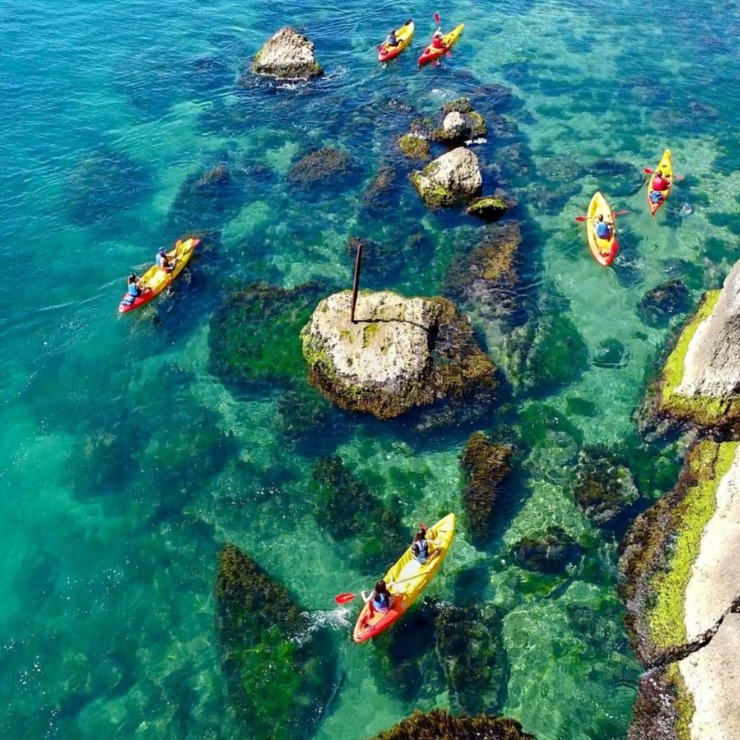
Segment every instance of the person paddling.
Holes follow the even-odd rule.
[[[372,592],[368,595],[363,591],[361,594],[364,602],[368,604],[369,608],[368,614],[368,618],[373,619],[376,610],[383,614],[388,612],[390,607],[391,594],[387,587],[384,579],[380,579],[376,584]]]
[[[162,270],[166,272],[171,272],[174,268],[175,260],[170,261],[167,252],[165,248],[160,248],[157,254],[156,261],[157,267]]]
[[[604,219],[603,214],[599,214],[594,223],[595,229],[595,233],[598,238],[604,240],[609,239],[611,234],[611,230],[610,226]]]
[[[389,48],[398,46],[400,42],[398,40],[396,36],[396,31],[392,29],[389,33],[387,38],[385,42],[385,46]]]
[[[434,33],[432,39],[431,46],[435,49],[445,49],[441,27],[438,27]]]
[[[660,170],[657,170],[652,180],[651,187],[650,198],[651,202],[656,203],[660,202],[664,196],[664,192],[668,190],[670,186],[667,174],[665,177]]]
[[[128,289],[127,290],[128,295],[135,298],[141,295],[142,291],[142,282],[135,273],[132,273],[127,280]]]

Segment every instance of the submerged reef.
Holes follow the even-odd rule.
[[[350,290],[322,299],[301,333],[304,356],[309,368],[309,382],[341,408],[369,413],[381,419],[389,419],[400,415],[415,407],[426,406],[442,400],[488,405],[494,400],[493,394],[498,384],[494,374],[495,366],[477,345],[469,325],[450,302],[442,298],[406,298],[391,292],[363,292],[358,296],[355,324],[350,321]]]
[[[253,283],[231,291],[212,315],[209,324],[209,370],[223,380],[237,383],[264,381],[290,383],[301,378],[304,372],[299,336],[300,329],[308,319],[315,302],[325,289],[320,283],[310,282],[292,289],[261,283]]]
[[[399,501],[389,506],[372,494],[366,484],[349,470],[340,457],[335,455],[318,459],[313,469],[314,491],[314,514],[319,525],[338,541],[349,541],[349,557],[356,567],[369,575],[380,575],[389,562],[407,547],[412,537],[401,523]]]
[[[467,206],[465,214],[479,218],[487,222],[493,222],[498,220],[504,216],[508,211],[517,205],[517,201],[510,197],[503,190],[497,190],[493,195],[485,196],[476,199]]]
[[[646,324],[655,327],[665,326],[672,316],[685,312],[689,309],[690,301],[690,294],[684,283],[677,279],[673,279],[652,289],[645,294],[639,303],[638,310]]]
[[[461,458],[461,463],[466,482],[462,495],[462,502],[466,514],[467,526],[473,544],[481,544],[489,537],[495,503],[502,483],[511,470],[510,461],[513,454],[512,446],[493,443],[483,432],[475,432],[469,439]]]
[[[254,73],[282,79],[301,79],[306,80],[323,75],[324,71],[322,67],[316,60],[314,54],[314,44],[308,38],[289,27],[284,27],[274,34],[262,47],[253,60],[251,68]]]
[[[352,176],[357,173],[357,164],[349,153],[341,149],[325,147],[303,154],[292,166],[287,175],[287,182],[291,185],[307,191],[321,185],[333,185]]]
[[[501,637],[501,616],[494,606],[446,606],[442,605],[435,622],[436,644],[436,653],[446,675],[453,710],[470,713],[498,711],[504,704],[508,674],[506,655]]]
[[[535,736],[524,732],[520,723],[511,719],[482,715],[456,717],[441,709],[435,709],[428,713],[417,711],[391,728],[376,735],[374,740],[535,740]]]
[[[560,526],[552,525],[541,534],[527,536],[518,541],[510,550],[510,556],[520,565],[528,569],[546,574],[560,573],[569,565],[575,563],[580,560],[586,551],[576,540]]]
[[[283,585],[277,582],[236,546],[229,544],[220,551],[215,586],[222,668],[228,684],[230,702],[251,736],[287,740],[304,738],[314,731],[332,692],[336,677],[336,656],[327,627],[316,628]]]
[[[626,461],[603,446],[594,445],[585,447],[580,452],[576,469],[576,478],[573,488],[575,500],[586,516],[597,524],[602,525],[613,519],[625,508],[635,502],[639,495]]]

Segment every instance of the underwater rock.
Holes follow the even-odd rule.
[[[455,717],[448,712],[440,709],[435,709],[428,713],[424,713],[418,710],[391,728],[376,735],[372,740],[535,740],[535,736],[524,732],[520,723],[512,719],[483,715]]]
[[[720,430],[736,438],[740,433],[740,356],[736,349],[740,340],[740,262],[738,262],[728,276],[721,291],[708,291],[697,310],[681,330],[674,348],[664,365],[657,380],[650,388],[643,411],[643,424],[653,422],[704,427]]]
[[[406,157],[423,161],[428,161],[431,157],[431,151],[429,141],[425,138],[413,133],[408,133],[399,137],[398,144],[400,150]]]
[[[331,185],[352,175],[357,171],[356,164],[350,154],[340,149],[324,147],[306,154],[293,164],[287,175],[287,180],[289,184],[306,190],[318,185]]]
[[[526,360],[522,381],[524,386],[540,393],[544,393],[573,382],[580,378],[588,363],[588,346],[573,322],[563,311],[547,312],[543,311],[540,316]]]
[[[327,627],[316,627],[283,585],[275,581],[250,558],[235,546],[228,543],[220,552],[215,587],[222,669],[227,681],[230,701],[250,736],[279,738],[289,740],[304,738],[312,734],[334,689],[336,677],[336,655]]]
[[[476,155],[471,151],[463,147],[458,147],[436,159],[420,172],[414,172],[411,176],[411,180],[425,204],[433,208],[452,205],[470,200],[480,194],[482,187],[482,177]]]
[[[618,340],[614,338],[609,338],[601,342],[595,350],[592,360],[592,364],[597,367],[604,368],[619,368],[626,365],[629,356],[624,345]]]
[[[637,499],[639,495],[628,467],[620,458],[612,454],[604,447],[595,445],[585,447],[580,451],[576,472],[576,479],[573,488],[575,499],[585,515],[600,525],[606,524]]]
[[[466,514],[467,526],[473,544],[483,544],[489,535],[496,499],[503,481],[511,471],[510,461],[514,451],[510,445],[493,443],[483,432],[475,432],[468,440],[461,458],[461,464],[466,482],[462,495],[462,502]]]
[[[180,187],[168,214],[168,227],[170,231],[180,235],[188,232],[219,229],[226,221],[236,213],[242,204],[240,191],[227,165],[222,162],[200,174],[194,174],[187,177]]]
[[[366,276],[372,280],[383,281],[399,273],[405,265],[404,252],[398,245],[389,241],[382,243],[367,239],[361,239],[357,237],[349,237],[347,244],[347,254],[351,259],[353,266],[359,245],[362,244],[363,253],[362,262],[362,277]]]
[[[436,602],[425,599],[409,611],[391,628],[372,640],[372,660],[373,676],[378,689],[384,693],[398,698],[405,702],[431,701],[444,690],[444,678],[435,652],[431,647],[435,642],[437,607]]]
[[[334,407],[317,391],[306,384],[299,384],[297,388],[289,390],[279,397],[275,418],[275,427],[285,439],[297,444],[314,441],[320,436],[324,442],[338,424]]]
[[[478,347],[468,323],[448,300],[441,298],[407,298],[391,292],[361,292],[358,297],[354,324],[350,320],[351,291],[344,291],[330,296],[319,303],[301,333],[304,357],[309,367],[309,382],[340,407],[349,410],[370,413],[381,419],[393,418],[415,407],[424,406],[443,399],[468,400],[479,393],[492,394],[498,384],[493,363]]]
[[[353,565],[369,575],[379,575],[398,554],[407,548],[412,536],[401,524],[398,501],[394,501],[390,507],[371,494],[367,486],[347,469],[341,458],[335,455],[318,459],[313,470],[313,478],[315,485],[314,511],[316,520],[335,540],[344,541],[352,539],[350,557]]]
[[[212,315],[209,324],[209,371],[224,381],[239,382],[267,381],[288,383],[303,376],[305,370],[298,336],[301,328],[310,317],[312,306],[325,289],[319,282],[309,282],[290,290],[263,283],[254,283],[231,291]]]
[[[371,213],[376,213],[379,215],[386,209],[391,207],[391,201],[395,190],[395,186],[398,180],[398,174],[395,168],[391,166],[383,166],[379,171],[363,194],[362,203],[364,208]]]
[[[256,74],[269,76],[281,79],[299,79],[306,80],[323,75],[323,68],[316,62],[314,54],[314,44],[305,36],[288,27],[281,29],[266,42],[253,60],[252,69]]]
[[[501,617],[497,609],[491,605],[463,607],[443,604],[435,621],[436,655],[443,668],[449,688],[452,708],[457,712],[473,713],[498,711],[504,704],[508,675],[506,654],[501,636]]]
[[[77,164],[67,176],[65,184],[65,202],[72,220],[82,225],[111,223],[123,212],[133,207],[151,190],[152,184],[151,174],[148,169],[126,155],[106,147],[102,147]]]
[[[673,315],[687,311],[690,304],[690,293],[682,281],[675,279],[658,286],[644,294],[638,306],[638,310],[646,324],[655,327],[664,326]]]
[[[496,221],[517,205],[517,201],[509,196],[502,190],[498,190],[491,196],[486,196],[476,199],[466,207],[466,214],[472,216],[476,217],[488,222]]]
[[[513,557],[522,567],[548,574],[562,572],[566,566],[580,560],[586,551],[576,540],[561,527],[554,525],[546,529],[541,535],[524,537],[511,548],[510,552]]]

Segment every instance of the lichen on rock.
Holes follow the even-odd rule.
[[[467,321],[459,315],[452,304],[441,298],[407,298],[391,292],[361,292],[358,297],[354,324],[350,320],[351,291],[344,291],[330,296],[319,303],[302,332],[303,354],[309,368],[309,382],[340,407],[349,410],[370,413],[381,419],[390,419],[417,407],[426,406],[445,399],[459,400],[475,398],[478,393],[491,395],[498,384],[494,375],[495,366],[477,345]]]
[[[499,493],[500,486],[511,470],[510,462],[514,451],[510,445],[493,443],[483,432],[475,432],[468,440],[461,458],[461,463],[466,481],[462,496],[463,506],[466,514],[467,526],[472,543],[482,544],[489,537],[496,499]]]
[[[323,75],[323,68],[316,62],[314,54],[314,45],[308,38],[289,27],[284,27],[272,36],[262,47],[253,60],[252,69],[256,74],[274,77],[281,79],[301,79],[306,80]]]
[[[471,151],[463,147],[458,147],[436,159],[419,172],[414,172],[411,176],[412,182],[425,204],[433,208],[450,206],[471,200],[480,194],[482,187],[482,177],[476,155]]]
[[[228,544],[220,552],[215,587],[222,669],[226,678],[231,703],[238,717],[251,736],[270,737],[282,740],[297,740],[311,734],[315,729],[332,692],[336,676],[336,656],[327,627],[316,628],[285,587],[274,580],[248,556],[234,545]]]

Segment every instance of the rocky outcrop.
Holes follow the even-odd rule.
[[[445,105],[442,109],[444,116],[441,126],[432,132],[431,136],[433,140],[455,146],[463,144],[467,141],[481,138],[487,136],[487,127],[482,115],[473,109],[471,102],[466,98],[461,98]]]
[[[641,420],[644,425],[659,424],[676,424],[713,430],[740,439],[740,354],[737,350],[740,340],[740,262],[738,262],[727,277],[721,291],[708,291],[703,297],[698,309],[681,330],[673,349],[649,392]]]
[[[350,320],[351,292],[345,291],[330,296],[319,303],[302,332],[303,354],[309,367],[309,382],[340,407],[349,410],[370,413],[381,419],[393,418],[415,407],[425,406],[441,399],[470,399],[479,393],[490,394],[496,387],[495,366],[477,345],[467,321],[459,315],[453,305],[442,298],[407,298],[391,292],[363,292],[358,297],[354,324]]]
[[[535,740],[535,736],[524,732],[520,723],[511,719],[482,715],[456,717],[441,709],[435,709],[427,714],[417,711],[390,729],[379,733],[373,740],[447,740]]]
[[[453,205],[471,200],[481,193],[482,185],[482,177],[476,155],[471,151],[462,147],[458,147],[433,161],[420,172],[414,172],[411,176],[412,181],[420,196],[427,205],[433,208]]]
[[[289,27],[281,29],[265,43],[254,59],[252,65],[252,70],[257,74],[269,76],[281,79],[300,79],[307,80],[323,74],[323,68],[316,61],[314,55],[314,45],[308,38]]]
[[[651,671],[642,678],[630,738],[658,737],[737,738],[740,716],[737,676],[740,672],[740,653],[737,649],[740,638],[740,586],[735,575],[740,549],[740,444],[702,441],[691,450],[676,488],[636,520],[624,539],[620,567],[628,610],[628,623],[635,639],[638,656]]]
[[[466,211],[468,215],[476,217],[488,222],[493,222],[498,220],[517,204],[516,200],[508,196],[502,190],[497,190],[493,195],[480,197],[476,199],[467,206]]]
[[[431,157],[431,153],[429,141],[423,137],[413,133],[409,133],[399,136],[398,145],[402,153],[410,159],[416,159],[422,161],[428,161]]]

